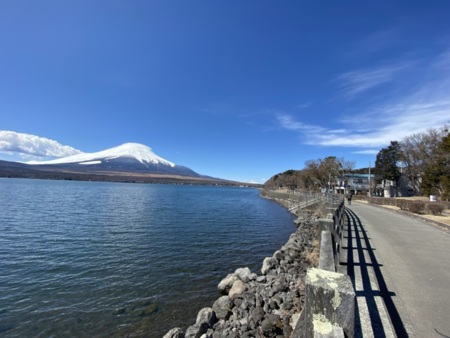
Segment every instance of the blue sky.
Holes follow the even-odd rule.
[[[149,146],[161,157],[206,175],[243,181],[263,182],[275,174],[290,169],[302,169],[306,160],[336,156],[357,162],[355,167],[365,167],[374,163],[377,151],[392,141],[431,128],[441,127],[450,120],[450,1],[298,1],[232,0],[90,1],[0,1],[0,130],[9,132],[0,133],[0,159],[33,159],[70,153],[71,147],[84,152],[96,152],[128,142],[138,142]]]

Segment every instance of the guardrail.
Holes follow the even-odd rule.
[[[290,211],[321,201],[326,202],[328,212],[325,218],[319,219],[320,234],[320,250],[319,267],[308,269],[305,282],[305,304],[299,320],[291,338],[336,337],[354,337],[355,327],[355,305],[356,295],[350,277],[341,273],[336,272],[340,262],[341,244],[345,221],[345,209],[343,195],[327,194],[315,194],[307,192],[283,193],[265,191],[269,198],[284,200]]]
[[[333,262],[333,266],[329,265],[321,267],[322,268],[329,271],[336,271],[340,261],[341,245],[345,219],[345,211],[344,200],[342,197],[341,200],[334,199],[331,205],[327,209],[330,211],[325,219],[319,219],[319,224],[321,232],[321,237],[325,241],[324,246],[328,247],[331,246],[331,250],[327,248],[327,251],[321,252],[321,256],[324,256],[324,261]],[[331,240],[325,239],[331,236]],[[328,251],[332,251],[329,254]]]
[[[265,190],[263,195],[267,196],[269,198],[274,199],[283,200],[289,211],[293,212],[299,209],[302,209],[312,205],[318,202],[323,201],[331,205],[335,205],[339,204],[342,200],[341,195],[332,194],[328,193],[316,193],[308,191],[291,191],[287,192],[269,191]]]
[[[340,262],[341,244],[345,220],[345,208],[342,194],[337,197],[330,197],[329,212],[326,219],[319,219],[319,225],[321,232],[319,267],[308,269],[305,283],[306,299],[305,297],[304,318],[303,329],[304,333],[303,337],[354,337],[355,327],[355,305],[356,295],[350,277],[341,273],[336,272]]]

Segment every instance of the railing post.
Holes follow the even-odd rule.
[[[356,297],[350,277],[342,274],[314,268],[310,268],[307,272],[305,287],[305,306],[303,310],[305,312],[304,335],[306,338],[321,337],[344,337],[343,331],[347,337],[354,337],[355,321],[355,299]]]
[[[332,237],[330,231],[321,231],[320,249],[319,262],[319,269],[336,272],[336,265],[334,257],[333,248],[333,243]]]

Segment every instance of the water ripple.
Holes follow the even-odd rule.
[[[270,255],[286,241],[294,229],[292,215],[276,204],[259,197],[259,192],[254,189],[180,186],[0,179],[0,201],[2,216],[0,227],[0,335],[4,337],[118,337],[130,334],[136,337],[161,337],[170,327],[191,325],[199,309],[211,305],[216,297],[216,286],[221,279],[238,267],[248,266],[253,270],[258,270],[264,257]]]

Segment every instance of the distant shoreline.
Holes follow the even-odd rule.
[[[150,173],[114,172],[115,171],[90,173],[65,170],[58,170],[32,168],[25,164],[4,161],[0,161],[0,177],[9,178],[47,179],[54,180],[92,181],[101,182],[134,183],[161,184],[205,185],[228,186],[261,187],[261,184],[255,184],[232,181],[209,177],[194,177],[177,175]]]

